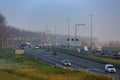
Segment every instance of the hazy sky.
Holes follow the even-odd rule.
[[[90,16],[88,15],[92,14],[94,15],[93,20],[93,36],[97,37],[100,41],[120,40],[120,0],[0,0],[0,12],[6,17],[8,24],[19,28],[22,29],[30,30],[35,31],[44,31],[44,29],[50,29],[48,30],[52,32],[50,33],[54,33],[54,23],[56,23],[57,30],[57,34],[67,34],[68,30],[68,18],[70,21],[70,34],[74,36],[74,32],[75,24],[79,24],[84,23],[87,25],[83,26],[79,26],[77,32],[78,30],[78,35],[83,36],[90,36]]]

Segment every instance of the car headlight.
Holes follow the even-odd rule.
[[[108,69],[108,72],[111,72],[111,69]]]
[[[113,70],[116,72],[116,69]]]

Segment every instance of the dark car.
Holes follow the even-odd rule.
[[[54,51],[52,54],[56,56],[57,56],[57,53]]]
[[[101,55],[105,55],[105,52],[101,52]]]
[[[113,55],[115,58],[120,58],[120,52]]]
[[[96,53],[98,51],[94,50],[93,49],[92,53]]]

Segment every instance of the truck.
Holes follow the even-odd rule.
[[[92,46],[92,50],[97,52],[101,52],[102,50],[102,45],[98,45],[93,47]]]
[[[84,46],[84,51],[88,51],[88,47],[86,46]]]
[[[97,51],[100,52],[102,51],[102,46],[100,45],[97,46]]]

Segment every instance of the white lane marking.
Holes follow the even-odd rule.
[[[95,71],[104,72],[103,70],[97,69],[96,68],[92,69],[88,68],[87,70],[86,68],[86,71],[90,71],[95,70]]]

